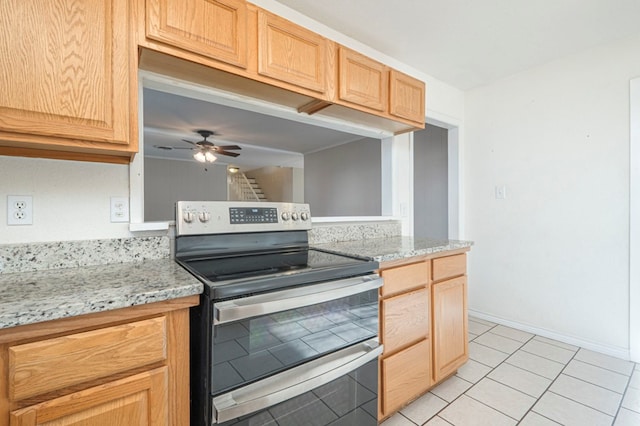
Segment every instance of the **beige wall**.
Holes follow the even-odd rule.
[[[304,184],[304,176],[302,169],[286,167],[280,167],[270,166],[252,170],[245,173],[248,177],[255,178],[268,200],[275,202],[304,202],[303,192]]]

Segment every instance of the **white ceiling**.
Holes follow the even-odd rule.
[[[487,84],[507,76],[586,49],[640,32],[640,0],[397,0],[392,2],[387,0],[275,0],[315,20],[431,76],[463,90]]]
[[[640,32],[640,0],[395,0],[276,0],[280,3],[410,66],[462,90],[467,90],[567,55]],[[269,165],[301,167],[303,154],[357,140],[360,136],[233,108],[145,88],[144,99],[144,146],[145,156],[191,159],[192,152],[188,150],[162,151],[153,145],[188,147],[179,139],[201,140],[194,130],[205,129],[218,132],[222,135],[212,141],[217,144],[238,144],[243,148],[238,158],[220,157],[219,162],[236,165],[248,169]]]
[[[275,166],[303,167],[303,154],[361,139],[361,136],[275,117],[205,101],[150,89],[145,89],[143,94],[144,128],[144,154],[149,157],[193,160],[193,151],[186,149],[162,150],[156,146],[187,148],[192,147],[181,139],[197,142],[203,139],[194,131],[201,129],[214,131],[217,135],[207,140],[217,145],[238,144],[241,148],[239,157],[218,156],[217,162],[237,166],[247,170],[268,165]]]

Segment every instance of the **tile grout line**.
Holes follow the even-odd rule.
[[[631,373],[631,376],[628,378],[624,393],[623,394],[619,405],[618,406],[616,413],[614,417],[614,420],[613,425],[617,419],[621,409],[623,408],[627,408],[622,406],[622,405],[626,396],[631,380],[635,371],[635,365],[634,368]],[[629,410],[635,412],[637,412],[634,410]]]

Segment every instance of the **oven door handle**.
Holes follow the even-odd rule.
[[[383,285],[383,280],[377,273],[369,275],[328,282],[258,295],[227,301],[214,303],[214,325],[255,317],[317,304],[354,295],[378,288]]]
[[[265,409],[292,398],[301,395],[347,374],[376,359],[383,352],[383,346],[379,344],[377,338],[373,338],[288,370],[284,372],[216,397],[212,399],[215,423],[221,423]],[[376,394],[378,389],[371,389]]]

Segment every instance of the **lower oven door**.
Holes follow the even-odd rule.
[[[320,426],[329,425],[370,426],[377,425],[377,392],[378,382],[377,357],[382,353],[382,346],[378,344],[378,339],[374,338],[348,347],[270,377],[213,398],[213,422],[225,425],[273,425],[286,426],[315,425]]]
[[[219,395],[263,379],[372,338],[378,338],[378,289],[382,284],[382,279],[376,274],[320,283],[232,300],[213,303],[213,316],[210,387],[212,396]]]

